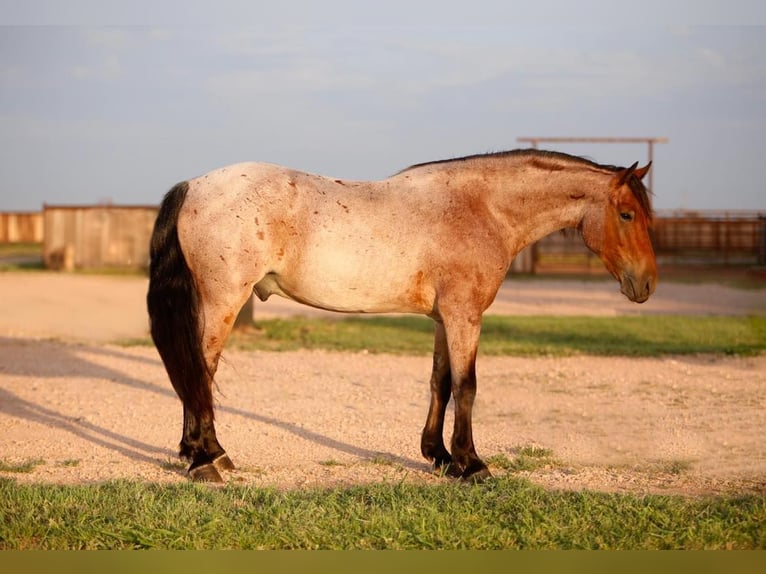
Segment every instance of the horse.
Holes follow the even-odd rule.
[[[656,261],[650,237],[652,210],[649,193],[642,181],[652,165],[617,167],[558,152],[535,150],[512,150],[417,164],[379,181],[352,181],[311,174],[268,163],[239,163],[176,184],[162,199],[151,238],[147,304],[152,338],[183,407],[183,428],[178,455],[191,462],[186,473],[194,481],[223,482],[222,473],[235,467],[216,437],[212,385],[219,359],[239,311],[254,292],[262,302],[275,294],[313,307],[345,313],[406,313],[426,315],[435,322],[429,408],[421,438],[421,452],[437,472],[461,479],[480,481],[492,476],[475,449],[472,430],[472,409],[476,393],[476,359],[483,313],[492,303],[513,259],[523,248],[557,230],[576,229],[620,285],[621,293],[638,304],[646,301],[655,290],[657,279]],[[454,402],[454,424],[449,451],[443,437],[445,411],[451,396]]]

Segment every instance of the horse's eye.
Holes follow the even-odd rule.
[[[634,218],[634,213],[632,212],[620,212],[620,219],[624,222],[632,222]]]

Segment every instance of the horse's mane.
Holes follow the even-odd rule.
[[[587,158],[568,154],[562,152],[532,149],[518,149],[512,150],[469,155],[460,157],[425,162],[412,165],[398,172],[397,175],[413,170],[430,166],[452,163],[498,159],[512,158],[516,157],[520,158],[531,157],[541,162],[547,162],[550,169],[562,169],[560,163],[564,162],[584,166],[602,171],[615,172],[625,169],[624,167],[603,164],[599,164]],[[651,218],[653,212],[651,203],[650,192],[638,177],[632,176],[628,181],[629,187],[649,218]]]
[[[562,152],[532,149],[518,149],[512,150],[485,153],[425,162],[412,165],[397,173],[403,173],[412,170],[429,166],[450,163],[458,163],[479,160],[501,159],[517,157],[521,158],[526,157],[533,157],[542,160],[560,160],[585,164],[591,167],[598,168],[608,168],[612,166],[602,166],[586,158],[567,154]]]

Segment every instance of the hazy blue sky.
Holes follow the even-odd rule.
[[[0,210],[39,210],[43,203],[156,204],[173,183],[226,164],[249,160],[268,161],[340,178],[381,179],[412,163],[526,146],[515,141],[520,136],[662,136],[670,143],[655,146],[655,207],[661,209],[766,209],[766,9],[763,2],[646,1],[628,2],[509,2],[319,2],[241,3],[247,8],[235,13],[237,2],[57,2],[0,0]],[[648,159],[645,145],[550,145],[546,147],[621,166]]]

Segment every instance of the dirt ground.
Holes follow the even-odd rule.
[[[526,447],[544,448],[549,454],[541,468],[517,473],[551,488],[696,494],[766,491],[766,395],[766,356],[747,358],[710,356],[649,359],[588,357],[548,358],[480,357],[478,363],[479,390],[473,419],[477,449],[497,476]],[[146,336],[145,279],[44,273],[0,273],[0,461],[8,466],[30,461],[38,463],[27,474],[0,469],[0,474],[23,482],[84,483],[120,478],[162,482],[187,481],[175,454],[181,430],[181,409],[154,348],[114,345],[115,341]],[[438,482],[419,452],[419,438],[428,405],[430,358],[308,351],[281,353],[228,351],[218,373],[218,437],[240,469],[226,475],[227,480],[286,488],[387,481]],[[717,285],[661,284],[651,301],[639,306],[624,300],[613,282],[511,280],[502,290],[489,313],[609,315],[666,313],[766,315],[766,289],[741,290]],[[312,315],[319,312],[274,298],[255,307],[255,318],[295,314]]]

